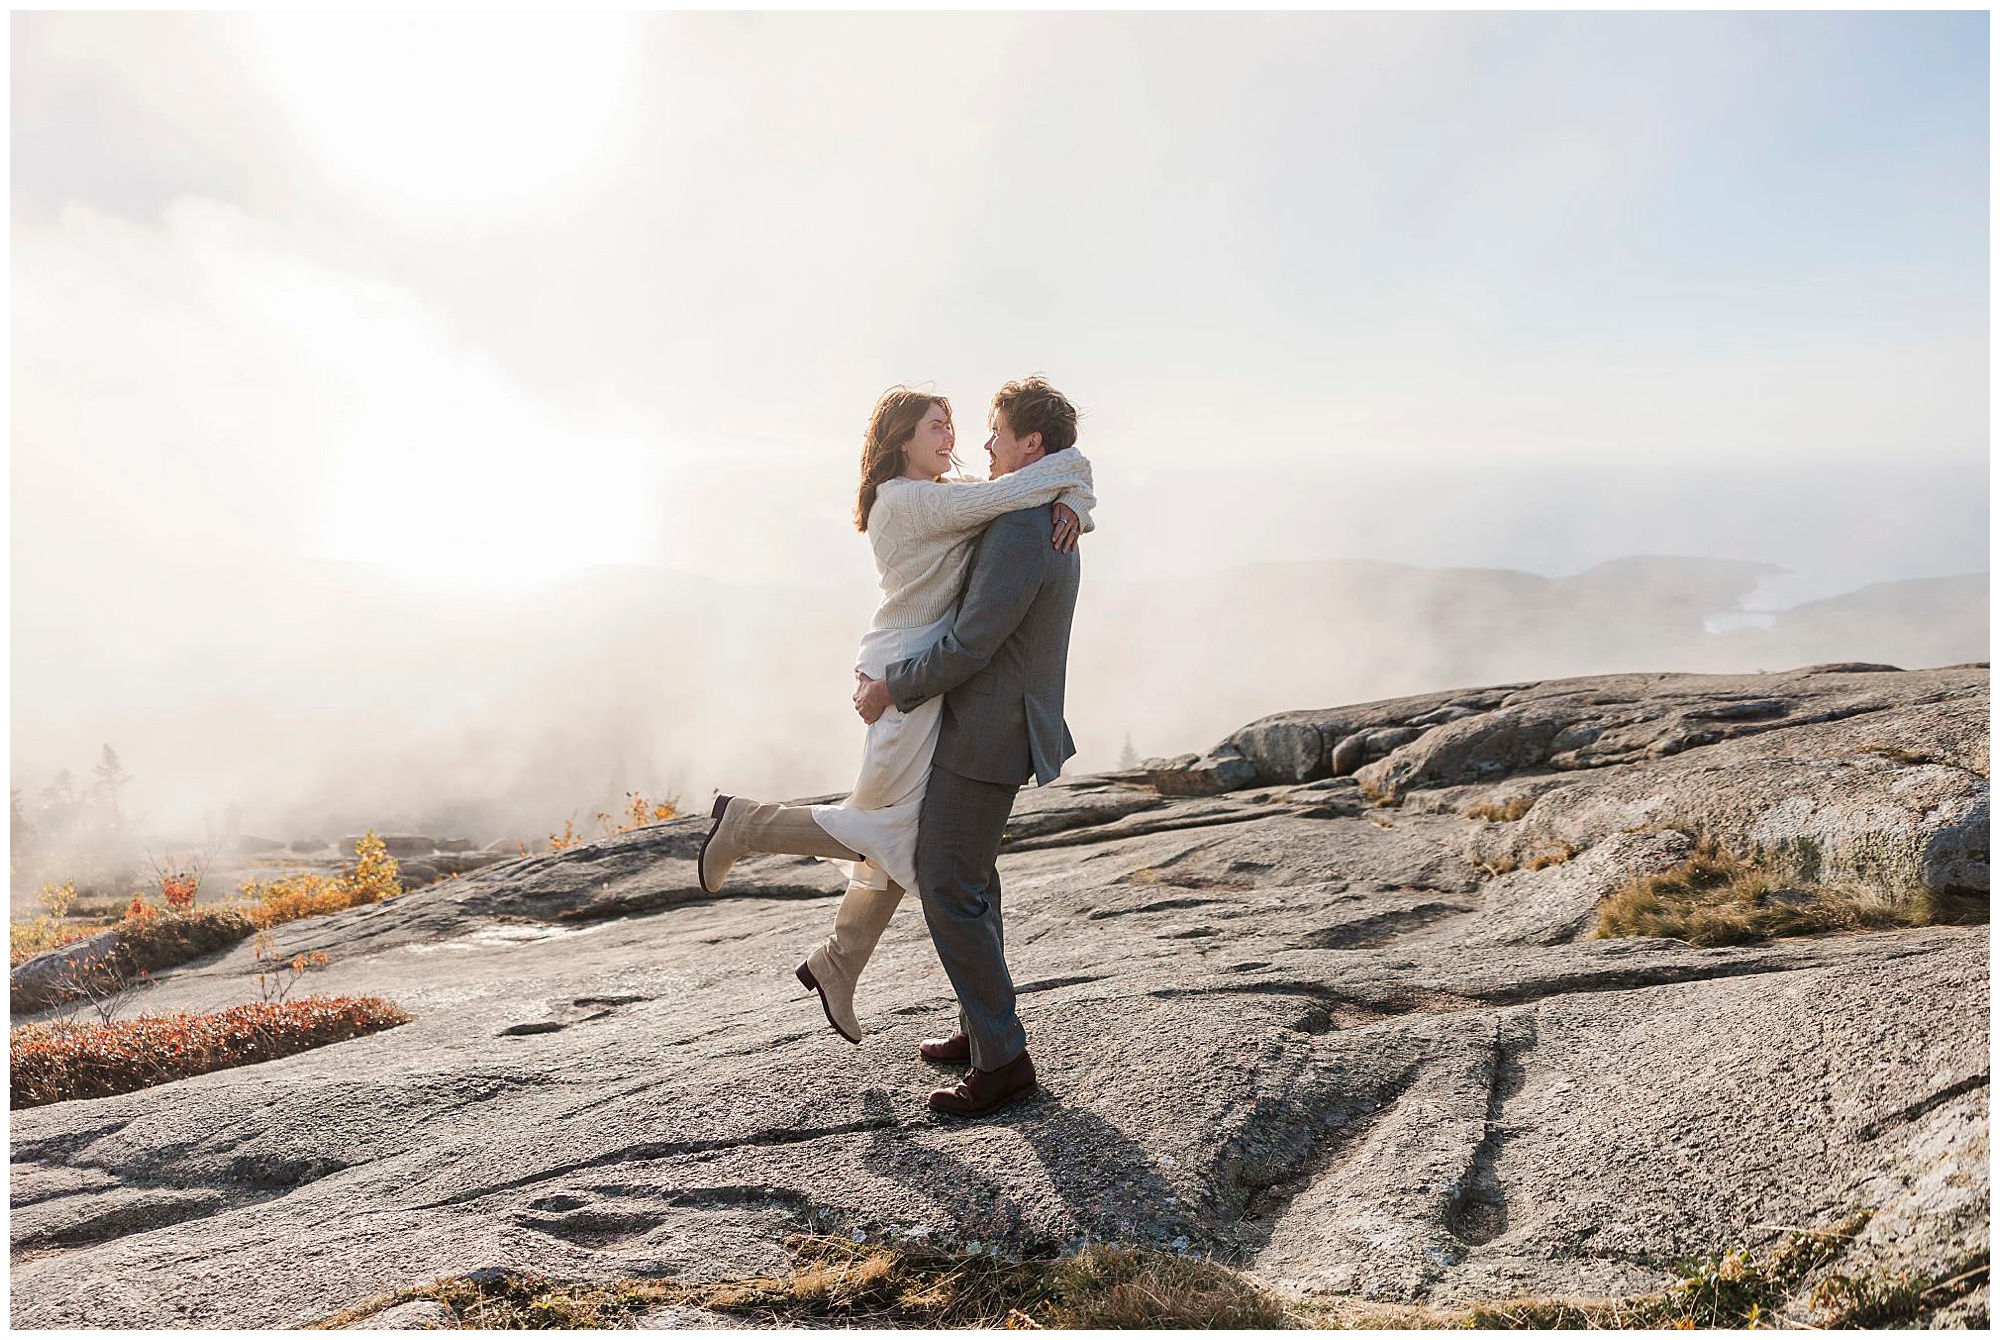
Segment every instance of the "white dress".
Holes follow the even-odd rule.
[[[1084,531],[1095,529],[1090,514],[1095,505],[1088,461],[1072,447],[995,480],[925,481],[898,478],[883,483],[869,514],[869,533],[885,597],[856,653],[855,667],[871,678],[882,679],[888,666],[929,648],[951,628],[974,546],[988,523],[1007,512],[1060,501],[1077,513]],[[893,881],[906,890],[914,888],[917,823],[940,725],[943,698],[931,697],[906,715],[892,705],[867,730],[859,779],[842,803],[812,806],[814,818],[827,833],[865,857],[863,861],[830,860],[854,883],[880,890]]]

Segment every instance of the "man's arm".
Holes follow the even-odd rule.
[[[998,518],[982,536],[975,551],[967,584],[954,625],[936,644],[913,657],[889,665],[884,676],[893,703],[907,713],[925,701],[953,689],[980,671],[1024,618],[1043,581],[1047,540],[1039,532],[1040,508]]]

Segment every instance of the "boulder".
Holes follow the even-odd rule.
[[[429,836],[413,834],[379,834],[388,853],[397,857],[429,855],[437,850],[436,840]]]
[[[1257,766],[1233,746],[1224,745],[1182,766],[1149,771],[1149,780],[1160,795],[1181,797],[1214,795],[1254,784],[1258,777]]]
[[[1364,758],[1370,762],[1382,759],[1403,746],[1421,737],[1425,732],[1424,727],[1414,726],[1382,727],[1362,732],[1360,736]]]
[[[1595,768],[1672,755],[1763,732],[1869,715],[1893,707],[1949,700],[1983,682],[1985,671],[1964,668],[1914,672],[1813,668],[1770,675],[1616,675],[1550,681],[1517,689],[1491,708],[1441,724],[1355,774],[1384,795],[1400,796],[1412,790],[1485,782],[1543,766],[1559,769]]]
[[[107,960],[123,941],[119,931],[113,928],[83,940],[60,946],[28,959],[10,970],[10,1012],[18,1018],[75,998],[77,993],[67,985],[76,974],[74,966]]]
[[[1346,735],[1331,747],[1329,758],[1330,771],[1333,776],[1344,777],[1351,775],[1368,760],[1369,732],[1362,731]]]
[[[1301,782],[1329,775],[1327,742],[1319,728],[1310,722],[1271,717],[1240,730],[1225,742],[1253,765],[1255,783],[1265,785]]]

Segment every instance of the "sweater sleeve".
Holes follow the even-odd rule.
[[[1081,533],[1089,533],[1095,529],[1092,513],[1096,503],[1094,492],[1086,484],[1076,484],[1066,489],[1054,500],[1067,506],[1078,515]]]
[[[959,538],[975,535],[1000,515],[1060,500],[1077,512],[1085,530],[1093,529],[1089,511],[1095,505],[1089,461],[1073,448],[1045,457],[999,479],[950,482],[905,481],[896,488],[896,528],[914,539]]]

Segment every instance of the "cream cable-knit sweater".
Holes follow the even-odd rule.
[[[871,629],[921,627],[942,618],[959,598],[977,539],[991,520],[1014,511],[1060,501],[1078,514],[1083,532],[1095,529],[1090,514],[1096,504],[1089,461],[1074,447],[1044,457],[998,479],[925,481],[898,477],[882,483],[868,516],[868,532],[880,576],[883,599],[871,622]]]

